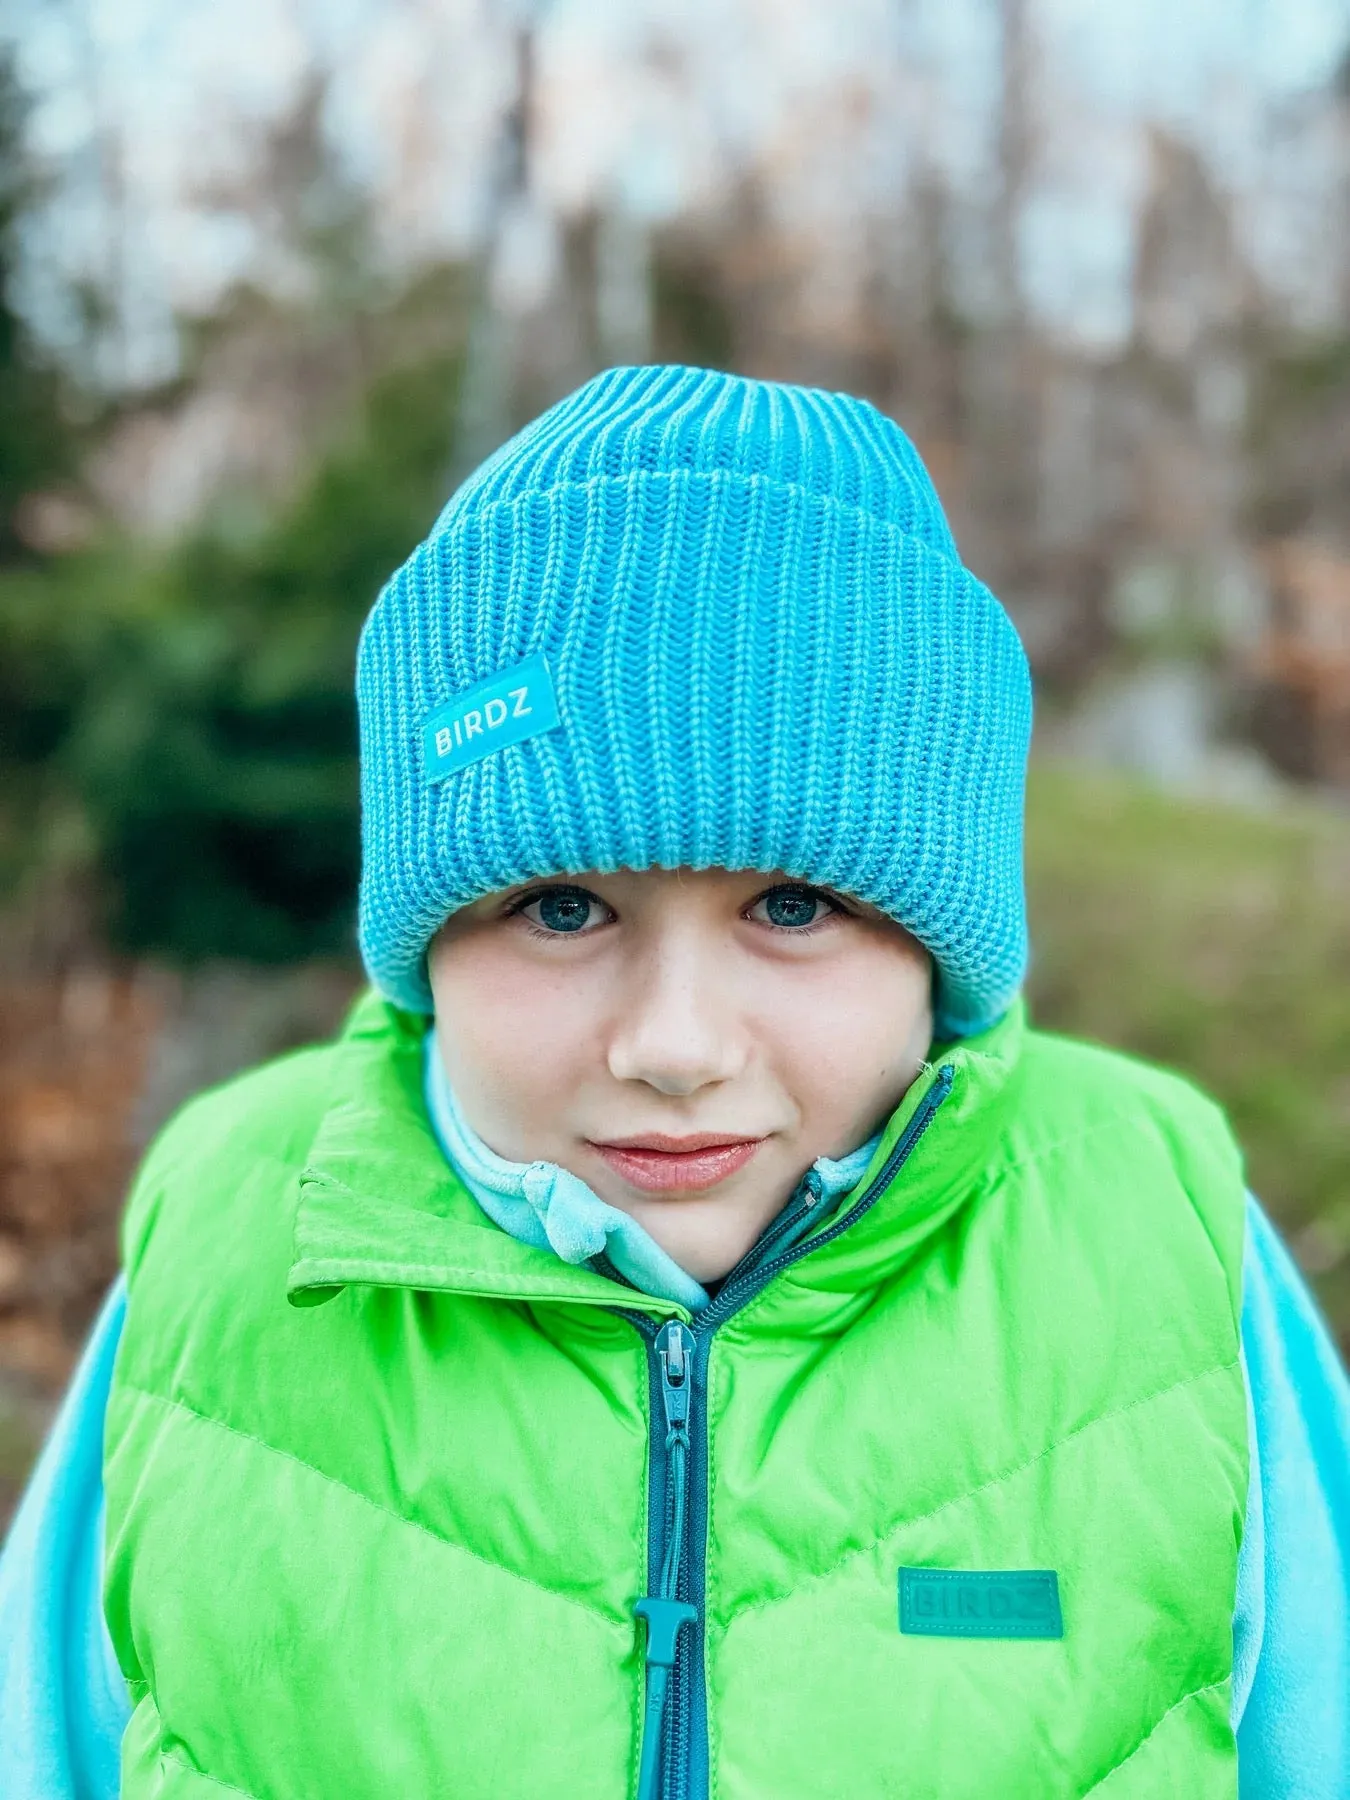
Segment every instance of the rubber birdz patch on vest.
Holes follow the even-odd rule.
[[[498,750],[555,728],[561,723],[551,675],[543,655],[536,655],[479,683],[436,709],[422,724],[424,779],[429,785]]]
[[[916,1635],[1038,1639],[1059,1639],[1065,1635],[1055,1570],[985,1571],[903,1567],[899,1571],[900,1631]]]

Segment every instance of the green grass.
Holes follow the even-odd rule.
[[[1176,798],[1116,777],[1037,766],[1028,797],[1028,877],[1033,949],[1028,992],[1033,1022],[1122,1047],[1189,1074],[1224,1104],[1247,1156],[1248,1178],[1307,1272],[1344,1346],[1350,1343],[1350,816],[1301,804],[1263,813]]]

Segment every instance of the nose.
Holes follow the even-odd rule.
[[[661,1093],[678,1097],[692,1094],[703,1087],[736,1078],[747,1066],[749,1043],[724,974],[721,982],[710,960],[693,940],[670,932],[633,963],[610,1038],[607,1061],[611,1073],[619,1080],[644,1082]]]

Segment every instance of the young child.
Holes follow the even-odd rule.
[[[277,1061],[189,1104],[151,1149],[125,1212],[124,1266],[21,1509],[0,1574],[0,1788],[18,1800],[116,1794],[132,1797],[248,1795],[255,1800],[622,1800],[980,1800],[1086,1796],[1331,1800],[1350,1791],[1350,1398],[1309,1298],[1245,1189],[1240,1153],[1218,1107],[1175,1074],[1031,1027],[1026,1010],[1021,808],[1032,704],[1023,649],[999,602],[962,566],[927,473],[899,428],[851,398],[685,368],[610,370],[515,437],[466,484],[375,605],[359,649],[363,827],[361,945],[373,985],[336,1042]]]

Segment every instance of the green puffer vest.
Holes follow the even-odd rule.
[[[420,1021],[367,997],[337,1041],[256,1071],[190,1104],[152,1149],[127,1207],[123,1244],[130,1298],[107,1421],[106,1613],[135,1708],[123,1745],[123,1795],[273,1800],[625,1800],[639,1781],[646,1635],[633,1606],[659,1589],[679,1437],[689,1445],[678,1593],[698,1615],[680,1631],[665,1716],[660,1793],[686,1800],[1168,1800],[1217,1800],[1237,1794],[1230,1712],[1231,1627],[1246,1484],[1246,1418],[1238,1339],[1244,1191],[1240,1157],[1219,1109],[1179,1078],[1121,1055],[1029,1029],[1022,1001],[984,1036],[939,1049],[891,1119],[869,1173],[821,1235],[725,1286],[698,1324],[683,1376],[689,1423],[669,1431],[673,1306],[533,1249],[493,1227],[444,1163],[423,1111]],[[988,1572],[1056,1571],[1063,1636],[1046,1636],[1045,1575],[1017,1585]],[[901,1630],[900,1570],[986,1572],[986,1583],[917,1578]]]

